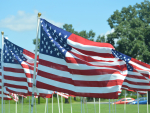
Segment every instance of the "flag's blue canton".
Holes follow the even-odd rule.
[[[65,59],[65,56],[66,52],[72,49],[67,43],[67,39],[71,34],[71,33],[57,27],[47,22],[46,20],[42,19],[41,20],[41,32],[40,47],[40,53],[48,55],[59,58]]]
[[[128,62],[131,60],[131,57],[128,56],[117,51],[112,49],[112,53],[115,57],[125,61],[127,66],[128,71],[133,71],[133,67],[131,65],[130,66]]]
[[[4,62],[7,63],[12,63],[17,64],[23,62],[21,61],[26,61],[27,60],[23,55],[23,48],[20,47],[12,43],[6,39],[4,37]]]

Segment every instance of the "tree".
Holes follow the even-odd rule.
[[[137,59],[149,64],[150,62],[150,22],[150,2],[146,0],[143,2],[141,2],[141,4],[136,3],[134,6],[129,5],[128,7],[123,7],[121,11],[116,10],[113,15],[112,14],[108,20],[108,22],[111,28],[114,29],[114,32],[108,35],[107,42],[110,43],[115,46],[114,43],[114,39],[118,39],[117,44],[118,46],[115,47],[118,51],[125,54],[129,56]],[[150,103],[150,98],[148,99],[149,103]],[[149,93],[150,95],[150,92]]]

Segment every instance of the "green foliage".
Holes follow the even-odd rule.
[[[108,20],[108,22],[111,28],[114,29],[114,32],[108,35],[108,37],[107,42],[110,43],[115,46],[114,39],[118,39],[117,46],[115,47],[116,49],[117,50],[127,55],[142,61],[148,63],[150,63],[150,24],[150,2],[146,0],[140,4],[138,4],[138,3],[133,6],[129,5],[128,7],[123,7],[121,11],[116,10],[113,15],[112,14]]]

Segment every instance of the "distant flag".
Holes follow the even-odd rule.
[[[17,94],[11,93],[10,94],[16,103],[17,101],[18,103],[19,98],[18,98]]]
[[[26,98],[28,97],[20,94],[17,94],[17,95],[22,97]]]
[[[5,78],[4,86],[6,86],[7,91],[11,92],[12,93],[24,95],[31,95],[32,93],[33,76],[34,64],[34,53],[31,52],[16,45],[5,38],[4,39],[4,80]],[[40,96],[47,97],[51,97],[51,91],[38,88],[40,89],[37,89]],[[38,65],[38,60],[37,62],[37,67]]]
[[[69,95],[70,94],[59,92],[55,91],[55,93],[63,97],[68,99]]]
[[[41,32],[40,41],[39,62],[37,80],[36,86],[42,89],[52,90],[66,93],[78,96],[92,97],[101,98],[118,98],[118,93],[120,93],[122,84],[126,75],[127,70],[125,62],[117,59],[113,55],[111,51],[114,47],[110,44],[106,43],[100,43],[91,41],[71,33],[59,28],[55,26],[43,19],[41,19]]]
[[[2,72],[1,74],[2,70],[1,63],[0,61],[0,99],[2,96]],[[4,89],[3,94],[3,99],[6,100],[11,100],[13,99],[9,96],[9,92],[6,92],[5,87],[4,87],[3,91]],[[0,50],[0,60],[1,58],[1,48]]]
[[[130,91],[150,91],[150,84],[149,79],[150,81],[149,77],[150,79],[150,65],[146,64],[147,63],[142,62],[130,57],[115,50],[112,50],[113,53],[115,57],[119,58],[120,60],[124,60],[126,63],[128,71],[127,75],[123,83],[122,88],[123,89]]]

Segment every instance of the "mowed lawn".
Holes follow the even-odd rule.
[[[85,103],[82,107],[83,112],[82,113],[87,113],[87,109],[88,111],[88,113],[95,113],[94,106],[94,104],[87,104],[87,108]],[[45,104],[37,104],[36,107],[36,112],[35,111],[35,106],[34,104],[34,109],[33,113],[40,113],[44,113],[45,111]],[[137,110],[137,105],[126,105],[126,113],[139,113],[137,112],[138,108]],[[72,107],[73,113],[81,113],[81,105],[80,103],[72,103]],[[101,112],[102,113],[109,113],[109,104],[101,104],[100,106]],[[71,113],[71,109],[70,104],[63,104],[63,108],[63,113]],[[124,105],[116,105],[116,113],[124,113]],[[147,105],[140,105],[139,107],[140,113],[147,113]],[[29,113],[29,106],[28,104],[24,104],[23,107],[23,113]],[[54,111],[53,113],[59,113],[58,109],[58,105],[59,104],[55,103],[53,105],[53,111]],[[14,104],[10,104],[10,113],[15,113],[15,109],[16,105]],[[4,107],[4,111],[5,113],[9,113],[9,104],[5,104]],[[51,103],[48,103],[48,113],[52,113],[52,105]],[[17,113],[21,113],[22,106],[23,105],[19,104],[17,106]],[[115,113],[115,105],[112,105],[112,103],[110,107],[111,109],[111,113]],[[96,106],[96,113],[99,113],[99,106],[97,103]],[[1,113],[1,103],[0,105],[0,113]],[[149,106],[149,111],[150,109],[150,104]],[[61,107],[61,105],[59,106]],[[59,109],[61,110],[62,110],[62,109]]]

